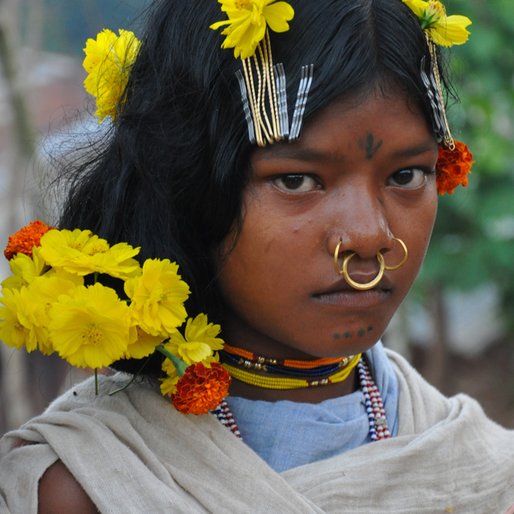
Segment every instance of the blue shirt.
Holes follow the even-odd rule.
[[[295,402],[284,400],[273,402],[248,399],[230,396],[227,401],[241,432],[243,441],[250,447],[277,472],[331,457],[370,442],[368,418],[364,406],[363,393],[359,390],[348,395],[326,400],[318,404]],[[382,343],[378,343],[366,353],[372,375],[383,399],[389,430],[393,436],[397,434],[398,382],[393,369],[385,353]]]

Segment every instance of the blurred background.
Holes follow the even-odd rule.
[[[460,104],[450,105],[450,119],[455,138],[465,141],[473,152],[476,162],[468,190],[459,190],[451,197],[441,197],[437,225],[421,276],[384,336],[385,344],[403,353],[425,377],[446,394],[465,392],[479,399],[487,413],[501,424],[514,428],[514,44],[514,2],[510,0],[445,0],[448,13],[465,14],[473,20],[470,43],[450,50],[453,82],[460,97]],[[55,221],[51,210],[60,193],[49,194],[54,159],[65,159],[71,143],[100,128],[91,114],[93,107],[82,86],[85,73],[81,66],[85,41],[104,28],[128,28],[138,33],[139,13],[151,0],[0,0],[0,245],[6,244],[8,235],[36,217],[48,222]],[[0,434],[44,409],[58,393],[86,374],[67,368],[59,359],[16,351],[0,343]],[[0,279],[8,274],[7,262],[0,261]]]

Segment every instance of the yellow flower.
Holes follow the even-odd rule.
[[[185,321],[187,315],[184,304],[189,295],[189,287],[178,274],[178,265],[167,259],[162,260],[156,259],[147,259],[143,265],[142,274],[138,277],[130,279],[125,282],[125,292],[131,300],[130,308],[134,319],[144,332],[154,336],[162,335],[165,339],[172,333]]]
[[[19,289],[7,289],[3,292],[4,296],[0,298],[0,334],[0,339],[7,345],[19,349],[25,347],[29,353],[37,348],[37,340],[34,332],[31,328],[30,324],[27,319],[27,306],[24,301],[24,295],[22,295],[22,290],[27,288]]]
[[[48,355],[54,352],[47,327],[48,323],[48,311],[50,307],[61,294],[66,294],[77,286],[77,277],[61,276],[53,273],[34,278],[29,285],[13,290],[6,289],[4,298],[0,300],[4,305],[0,313],[0,337],[9,345],[18,348],[24,346],[29,353],[37,349],[41,352]]]
[[[221,10],[227,14],[228,19],[211,24],[210,29],[216,30],[223,26],[227,26],[221,33],[226,36],[221,48],[234,48],[234,57],[244,59],[253,56],[257,46],[263,39],[268,26],[273,32],[285,32],[290,29],[288,23],[294,16],[294,10],[288,2],[271,0],[218,0],[221,5]]]
[[[135,326],[132,329],[134,334],[128,347],[124,358],[128,358],[141,359],[151,354],[155,351],[156,346],[163,342],[163,336],[156,336],[148,334],[139,327]]]
[[[64,230],[52,230],[46,233],[41,240],[40,253],[47,263],[54,268],[61,268],[68,272],[83,275],[91,273],[90,262],[90,256],[96,252],[104,252],[108,250],[109,246],[107,242],[95,235],[89,230],[82,230],[76,229],[72,231],[63,229]]]
[[[18,289],[31,283],[38,277],[42,275],[45,269],[45,262],[41,255],[38,247],[33,247],[32,257],[22,253],[19,253],[12,258],[9,263],[12,275],[4,280],[1,285],[5,289]]]
[[[134,248],[126,243],[120,243],[110,247],[106,240],[98,237],[88,230],[82,230],[76,229],[72,231],[63,229],[64,230],[52,230],[46,233],[41,239],[40,254],[50,266],[83,276],[95,272],[108,274],[114,277],[124,279],[138,275],[141,270],[138,262],[133,257],[139,253],[139,248]]]
[[[167,377],[168,378],[161,379],[160,390],[162,395],[171,397],[176,391],[176,386],[179,380],[179,377],[175,370],[175,374]]]
[[[125,279],[139,275],[142,272],[138,261],[132,258],[139,253],[140,248],[135,248],[126,243],[118,243],[109,248],[106,252],[100,252],[93,255],[91,260],[93,269],[98,272],[122,279]]]
[[[434,43],[442,46],[449,47],[455,44],[459,45],[465,43],[468,39],[470,32],[465,28],[472,23],[468,17],[460,15],[455,15],[447,16],[444,5],[438,0],[402,0],[414,13],[418,18],[422,27],[427,33],[429,37]]]
[[[126,303],[120,300],[114,290],[97,283],[92,286],[75,288],[67,295],[61,295],[56,303],[49,308],[49,322],[48,327],[53,346],[60,356],[74,366],[79,367],[101,368],[110,365],[117,360],[123,357],[133,336],[132,325],[129,308]]]
[[[185,337],[178,331],[170,335],[170,341],[164,345],[166,350],[182,359],[186,364],[190,365],[197,362],[206,361],[211,357],[214,351],[221,350],[224,344],[221,338],[216,337],[220,331],[220,326],[208,322],[206,314],[200,314],[193,319],[189,318],[186,325],[185,332]]]
[[[96,98],[97,109],[96,114],[100,122],[108,115],[114,120],[116,118],[118,104],[127,85],[130,70],[137,56],[140,46],[140,42],[132,32],[119,29],[119,36],[107,29],[105,29],[97,35],[97,39],[88,39],[84,48],[85,56],[83,67],[89,73],[84,82],[85,90]]]
[[[54,350],[48,329],[49,309],[58,299],[62,295],[68,294],[77,287],[83,286],[83,278],[71,274],[51,272],[34,280],[24,291],[26,305],[30,305],[31,308],[27,317],[36,336],[38,350],[47,355],[51,354]]]

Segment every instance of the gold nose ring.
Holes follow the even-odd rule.
[[[343,240],[339,240],[334,252],[334,268],[336,273],[340,274],[348,285],[357,290],[369,290],[377,285],[383,277],[385,270],[395,270],[404,265],[408,258],[408,250],[405,244],[401,239],[394,237],[393,239],[399,242],[404,251],[404,255],[401,261],[397,264],[393,266],[387,266],[384,257],[380,251],[375,255],[379,264],[379,268],[376,276],[370,281],[366,283],[360,283],[352,279],[348,271],[348,267],[350,260],[356,255],[355,251],[350,253],[344,257],[341,267],[339,267],[339,254]]]
[[[396,270],[403,266],[407,260],[408,258],[408,250],[406,245],[400,238],[394,237],[393,238],[394,240],[398,242],[401,246],[404,252],[404,255],[401,261],[397,264],[393,266],[384,265],[385,269],[386,270],[390,270],[388,271]]]

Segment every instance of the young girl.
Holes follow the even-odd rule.
[[[514,434],[488,420],[474,400],[462,395],[447,399],[423,380],[399,355],[384,349],[379,339],[409,290],[421,266],[436,216],[437,196],[467,182],[466,173],[471,157],[464,145],[451,137],[444,109],[439,47],[466,42],[468,19],[462,16],[448,16],[438,0],[218,0],[165,0],[153,4],[141,45],[122,32],[124,54],[135,54],[126,88],[117,92],[107,72],[85,86],[96,90],[100,115],[113,118],[109,136],[69,174],[71,185],[59,226],[63,229],[89,229],[111,243],[126,242],[141,248],[140,258],[176,261],[191,292],[186,308],[191,317],[203,313],[220,325],[225,346],[221,349],[216,327],[193,319],[185,336],[192,345],[194,330],[208,338],[216,356],[206,359],[206,368],[220,371],[216,389],[227,371],[232,375],[228,397],[206,414],[184,414],[176,356],[156,351],[149,357],[118,360],[112,367],[138,376],[129,386],[127,373],[100,376],[74,387],[38,417],[3,438],[0,449],[0,512],[22,513],[313,512],[504,513],[514,501]],[[169,294],[157,278],[150,289],[161,300]],[[133,305],[137,304],[136,284],[124,288]],[[162,382],[163,372],[171,368],[174,382]],[[114,96],[114,108],[104,108],[107,96]],[[174,405],[159,394],[159,383]]]

